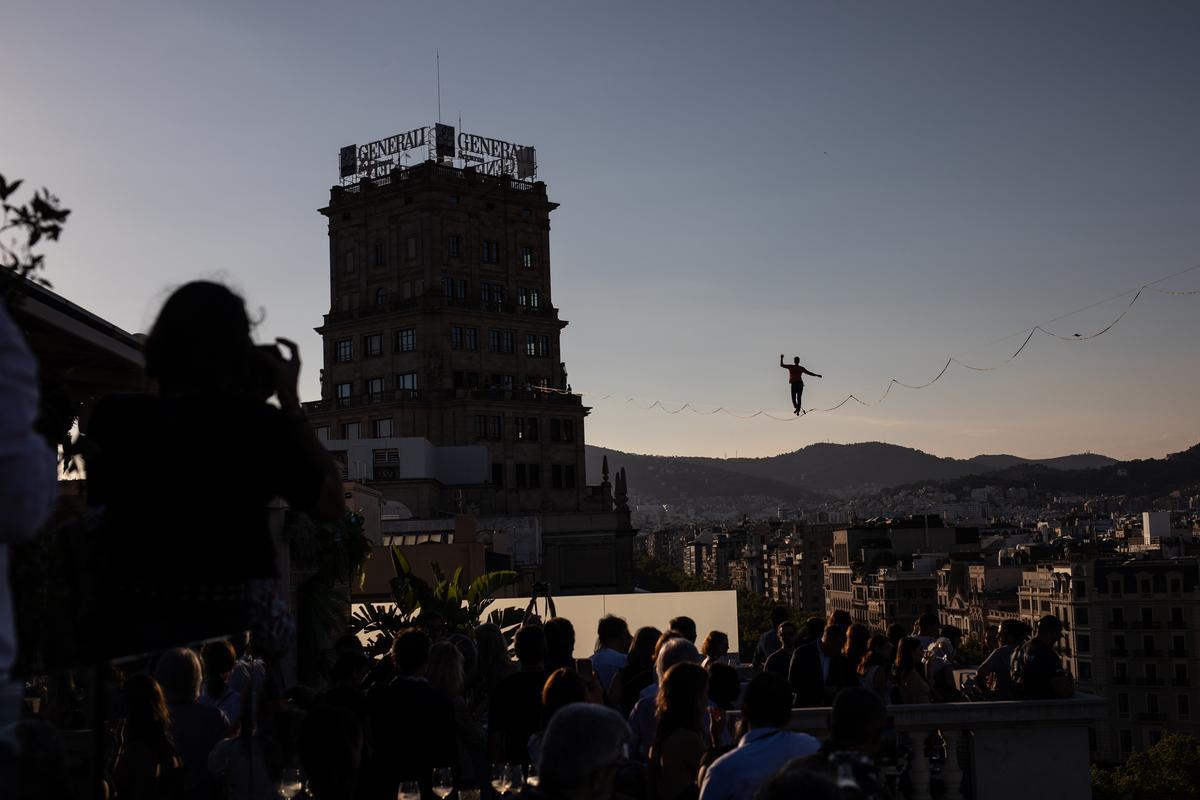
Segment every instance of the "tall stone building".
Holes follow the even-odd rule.
[[[556,594],[632,590],[632,538],[623,473],[616,474],[615,489],[606,471],[599,485],[588,486],[584,454],[586,408],[570,388],[559,336],[567,324],[554,304],[550,254],[550,215],[558,205],[548,199],[545,183],[513,178],[511,173],[530,172],[523,158],[533,150],[459,133],[460,152],[442,151],[442,141],[455,142],[454,130],[438,125],[434,153],[435,126],[343,152],[343,183],[333,187],[322,213],[328,221],[330,308],[318,330],[324,342],[321,400],[305,407],[319,437],[341,462],[347,479],[367,482],[389,499],[402,503],[416,520],[445,520],[464,513],[476,516],[479,531],[508,531],[514,565],[527,567],[532,579],[546,579]],[[430,144],[430,158],[407,167],[396,156]],[[500,157],[486,163],[466,150],[487,151],[493,144]],[[437,525],[409,523],[401,530],[433,530]]]

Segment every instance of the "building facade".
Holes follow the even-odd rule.
[[[1093,755],[1101,761],[1119,761],[1156,743],[1166,733],[1177,732],[1200,736],[1200,681],[1200,640],[1200,561],[1194,558],[1166,559],[1149,557],[1040,564],[1026,571],[1019,592],[1020,616],[1031,624],[1048,613],[1061,619],[1066,627],[1060,648],[1065,667],[1075,677],[1079,690],[1108,698],[1107,714],[1092,732]]]
[[[559,594],[632,589],[632,531],[624,494],[614,491],[606,473],[600,485],[588,486],[584,455],[584,423],[589,410],[570,389],[559,338],[567,323],[554,305],[550,255],[550,213],[558,206],[547,198],[546,185],[431,160],[331,189],[329,204],[320,210],[328,222],[330,308],[317,330],[324,342],[321,400],[305,406],[312,425],[350,479],[367,481],[387,498],[405,503],[417,518],[449,517],[463,512],[485,517],[537,516],[541,535],[540,574]],[[415,455],[411,441],[426,439],[431,457]]]

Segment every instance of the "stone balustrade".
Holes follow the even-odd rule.
[[[907,772],[908,800],[927,800],[935,796],[948,800],[1011,800],[1023,797],[1090,798],[1090,762],[1088,729],[1105,713],[1106,699],[1077,692],[1072,699],[1041,701],[976,702],[891,706],[888,711],[900,744],[912,754]],[[830,708],[793,709],[790,727],[823,738],[827,736]],[[940,778],[934,781],[934,767],[926,756],[927,739],[935,733],[935,763],[940,766]]]

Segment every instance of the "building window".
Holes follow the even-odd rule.
[[[335,341],[335,363],[341,363],[350,362],[352,359],[352,339],[344,339]]]
[[[533,251],[531,247],[523,244],[520,248],[521,266],[526,269],[533,269]]]
[[[1078,663],[1078,676],[1081,681],[1090,681],[1092,677],[1091,663],[1083,660]]]
[[[1087,608],[1077,608],[1075,611],[1075,624],[1076,628],[1083,627],[1087,627],[1089,624],[1089,613]]]
[[[1151,655],[1155,650],[1155,641],[1153,636],[1144,636],[1142,644],[1144,648],[1142,648],[1146,655]]]
[[[383,395],[385,388],[385,382],[383,378],[372,378],[367,381],[367,392],[370,398],[371,402],[379,402],[383,399]]]
[[[1080,598],[1086,597],[1086,584],[1084,580],[1075,579],[1073,581],[1075,597]]]
[[[335,390],[336,404],[338,408],[346,408],[350,407],[351,399],[351,383],[341,383],[336,385]]]
[[[564,480],[565,488],[570,489],[574,489],[576,485],[576,469],[574,465],[566,465],[564,469]]]
[[[1175,681],[1177,685],[1184,686],[1188,684],[1188,669],[1186,663],[1177,663],[1174,665]]]
[[[372,334],[364,337],[365,351],[367,357],[378,357],[383,355],[383,334]]]
[[[1118,607],[1111,609],[1111,628],[1123,628],[1124,626],[1123,609]]]
[[[527,470],[528,484],[530,489],[540,489],[541,485],[541,464],[527,464]]]
[[[381,287],[376,290],[375,297],[375,304],[378,306],[386,305],[388,297],[388,293],[386,288]]]
[[[488,348],[489,352],[500,352],[500,331],[493,329],[489,329],[488,334]]]
[[[1180,578],[1171,578],[1169,581],[1169,590],[1171,594],[1180,594],[1182,591],[1182,583]]]
[[[552,489],[563,489],[563,473],[562,466],[557,464],[552,466]]]
[[[453,234],[448,236],[448,255],[452,258],[459,258],[461,255],[461,238],[458,234]]]
[[[550,419],[550,440],[553,442],[558,442],[562,440],[562,421],[556,418]]]
[[[1090,652],[1090,637],[1087,635],[1082,635],[1076,634],[1076,648],[1078,653],[1083,654]]]
[[[518,287],[517,292],[517,298],[518,306],[523,308],[538,309],[540,306],[540,289],[529,287]]]
[[[391,418],[385,418],[383,419],[377,419],[372,421],[373,431],[373,438],[387,438],[393,436],[393,427]]]
[[[1188,695],[1181,695],[1183,694],[1177,696],[1177,714],[1180,719],[1190,719],[1190,699]]]
[[[539,437],[539,420],[536,418],[527,418],[527,432],[528,440],[532,442],[538,441]]]
[[[353,273],[356,267],[355,260],[355,254],[354,250],[348,250],[343,256],[343,269],[345,273]]]
[[[491,427],[490,426],[491,438],[496,439],[503,439],[503,416],[494,415],[490,417]]]
[[[463,349],[463,328],[460,326],[451,326],[451,345],[452,349]]]
[[[1144,675],[1147,681],[1147,685],[1156,685],[1151,682],[1152,681],[1156,682],[1158,680],[1157,671],[1157,665],[1153,663],[1149,663],[1144,665]]]
[[[1172,657],[1186,657],[1185,641],[1184,636],[1172,636]]]
[[[1146,578],[1143,578],[1139,580],[1140,593],[1144,595],[1152,594],[1152,583],[1150,579]]]
[[[398,352],[410,352],[415,350],[415,328],[407,328],[397,331],[396,338],[396,348]]]
[[[526,334],[526,356],[544,357],[549,354],[549,337],[545,335],[540,336],[532,334]]]
[[[502,463],[496,462],[492,464],[492,483],[494,487],[498,489],[504,487],[504,464]]]
[[[1122,583],[1120,578],[1112,578],[1110,582],[1110,593],[1115,596],[1122,596]]]
[[[482,241],[481,256],[482,263],[490,263],[494,264],[499,262],[499,245],[498,241],[492,240],[486,240]]]
[[[475,423],[475,432],[476,438],[483,439],[487,437],[487,415],[475,415],[474,419]]]
[[[502,352],[512,354],[515,349],[515,334],[511,331],[504,331],[502,334]]]
[[[461,202],[461,197],[456,194],[451,194],[448,199],[451,205],[459,205]]]
[[[517,489],[522,489],[527,487],[526,472],[526,465],[519,463],[515,465],[515,481]]]
[[[466,350],[475,351],[478,349],[478,330],[474,327],[467,327],[465,330],[465,342],[464,346]]]
[[[396,375],[396,381],[395,388],[399,390],[414,391],[417,389],[417,372],[408,372]]]
[[[356,422],[342,423],[341,438],[347,440],[356,440],[360,438],[360,423]]]
[[[575,437],[574,420],[562,420],[562,426],[563,440],[567,442],[575,442]]]
[[[1129,711],[1129,695],[1122,693],[1118,695],[1118,712],[1121,717],[1128,717]]]
[[[376,242],[374,248],[374,264],[377,266],[381,266],[385,265],[385,248],[383,242]]]
[[[329,439],[330,428],[327,426],[318,426],[313,429],[318,440],[318,441],[325,442]]]
[[[407,237],[406,242],[406,256],[408,260],[415,260],[418,255],[418,245],[417,238],[415,235]]]
[[[1132,740],[1132,732],[1129,730],[1120,730],[1119,735],[1120,751],[1123,753],[1131,753],[1133,749]]]
[[[514,417],[514,438],[517,440],[524,440],[527,438],[526,425],[526,419],[522,417]]]
[[[373,463],[376,465],[393,465],[399,463],[399,452],[397,448],[387,448],[385,449],[377,449],[373,450]]]
[[[1153,612],[1152,608],[1141,608],[1140,612],[1141,614],[1141,621],[1144,627],[1149,627],[1153,625]]]
[[[505,288],[503,284],[490,283],[486,282],[481,284],[481,300],[486,303],[503,304],[505,301]]]

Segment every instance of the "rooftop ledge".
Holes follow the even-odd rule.
[[[1090,759],[1088,730],[1106,712],[1107,699],[1078,692],[1070,700],[975,702],[888,706],[900,743],[919,755],[928,733],[940,732],[945,758],[941,763],[940,780],[934,781],[930,763],[924,758],[913,758],[908,775],[913,785],[907,797],[922,800],[930,797],[931,783],[941,784],[940,798],[957,800],[966,796],[979,800],[1011,800],[1018,797],[1090,798]],[[829,708],[793,709],[789,728],[823,737],[828,735]]]

